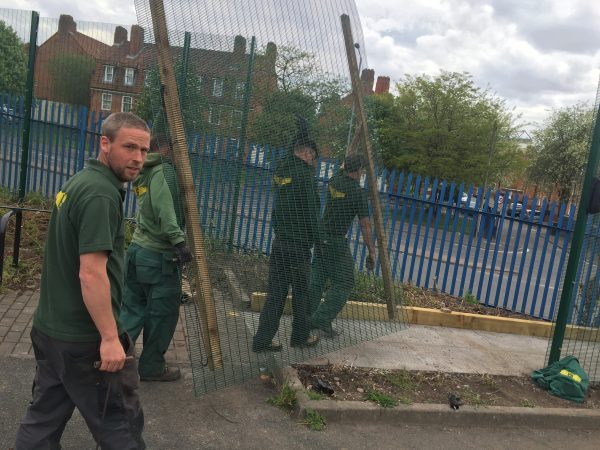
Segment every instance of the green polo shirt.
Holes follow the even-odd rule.
[[[368,217],[369,213],[366,192],[361,187],[358,181],[348,176],[346,172],[342,170],[331,178],[327,191],[326,204],[323,219],[323,226],[325,233],[329,236],[345,236],[355,216],[360,219]]]
[[[83,301],[79,276],[79,258],[81,254],[104,251],[108,252],[107,271],[109,279],[113,314],[120,334],[125,331],[118,320],[123,289],[124,269],[124,250],[123,185],[107,166],[96,160],[90,159],[86,168],[69,179],[56,196],[49,225],[44,258],[39,305],[34,315],[33,326],[54,339],[70,342],[90,342],[99,340],[100,336]]]
[[[276,194],[275,205],[272,215],[272,223],[276,236],[281,239],[293,241],[311,246],[319,237],[319,217],[320,205],[315,178],[309,165],[305,162],[292,154],[283,159],[274,171],[273,182]]]

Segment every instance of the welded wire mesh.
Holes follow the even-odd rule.
[[[362,68],[368,66],[354,1],[260,1],[164,2],[171,55],[170,66],[174,68],[198,212],[198,222],[185,225],[202,229],[209,279],[198,280],[192,267],[184,273],[186,331],[196,390],[199,394],[245,380],[268,368],[300,362],[400,330],[404,323],[399,291],[385,293],[379,262],[380,253],[366,244],[375,238],[363,167],[355,161],[341,167],[348,144],[357,127],[351,127],[353,99],[340,15],[349,14]],[[153,17],[153,1],[136,1],[136,9],[144,37],[144,88],[134,110],[153,123],[154,131],[168,133],[172,141],[181,141],[169,125],[165,105],[165,79],[161,74]],[[214,322],[206,315],[206,288],[214,305]],[[216,341],[222,364],[213,357]],[[388,307],[396,313],[390,320]],[[215,325],[216,335],[208,332]],[[371,257],[375,267],[369,271]]]
[[[600,218],[600,214],[588,209],[588,205],[579,205],[579,208],[587,208],[586,223],[576,276],[573,282],[575,287],[573,291],[567,318],[567,327],[564,334],[564,340],[560,349],[560,357],[575,356],[588,374],[591,382],[600,382]],[[600,105],[600,82],[599,82],[595,102],[593,120],[595,125],[594,132],[597,136],[598,124],[598,109]],[[590,151],[589,160],[593,162],[599,149],[596,136],[590,136]],[[596,189],[592,188],[591,197],[598,196]],[[599,175],[595,166],[596,180]],[[547,355],[549,355],[551,346],[549,345]],[[557,331],[553,327],[553,334]]]

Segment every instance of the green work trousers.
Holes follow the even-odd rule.
[[[290,344],[294,346],[304,344],[309,336],[310,331],[308,309],[308,291],[310,264],[310,245],[280,239],[276,237],[273,244],[269,262],[269,274],[266,301],[260,315],[258,328],[253,340],[253,348],[260,349],[270,344],[277,332],[290,285],[292,288],[292,307],[293,317]]]
[[[135,244],[131,244],[127,251],[126,260],[125,291],[120,318],[127,331],[134,342],[143,330],[143,349],[140,355],[139,364],[139,370],[140,376],[157,376],[162,374],[165,368],[165,361],[164,357],[173,336],[179,316],[179,309],[181,302],[181,272],[179,266],[174,262],[172,253],[161,253],[145,249]]]
[[[310,302],[311,326],[324,329],[328,328],[346,303],[354,285],[354,261],[349,246],[345,237],[330,237],[325,241],[315,246],[315,252],[311,269],[309,294]],[[328,279],[330,284],[323,301],[320,301]]]

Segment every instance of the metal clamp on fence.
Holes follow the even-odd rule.
[[[22,210],[19,208],[14,208],[4,214],[0,220],[0,286],[2,282],[4,258],[5,242],[6,233],[10,219],[13,215],[16,217],[13,250],[13,265],[15,268],[18,264],[21,235],[22,215]]]

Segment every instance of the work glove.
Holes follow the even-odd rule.
[[[366,267],[368,271],[373,271],[375,267],[375,261],[372,255],[370,254],[368,254],[365,261]]]
[[[185,244],[184,242],[179,242],[181,243],[176,244],[174,248],[175,255],[175,259],[179,264],[183,264],[188,263],[192,260],[192,254],[189,248]]]

